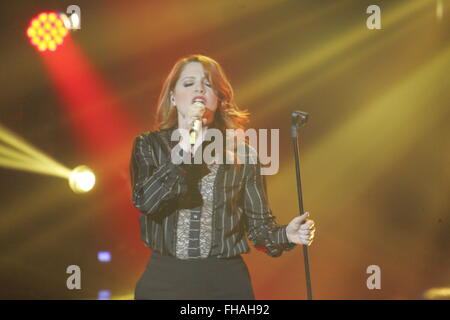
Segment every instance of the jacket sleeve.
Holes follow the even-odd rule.
[[[132,202],[137,209],[144,214],[149,215],[155,215],[161,212],[174,202],[175,199],[185,192],[184,183],[181,183],[185,173],[183,169],[169,161],[159,166],[156,166],[156,155],[153,150],[150,142],[151,136],[146,136],[142,134],[135,138],[130,163],[130,173],[132,188]]]
[[[248,232],[248,238],[257,249],[264,252],[270,256],[274,257],[278,257],[285,251],[291,250],[295,247],[296,243],[290,243],[286,234],[286,226],[281,226],[277,225],[268,204],[265,191],[264,178],[261,174],[261,170],[259,161],[255,164],[248,164],[249,167],[245,184],[244,207],[244,212],[247,218]]]

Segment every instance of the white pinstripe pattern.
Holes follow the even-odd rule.
[[[243,232],[247,231],[250,238],[255,238],[265,230],[269,230],[265,241],[271,245],[266,253],[273,257],[278,256],[284,251],[292,249],[295,245],[289,244],[285,235],[285,226],[279,226],[274,223],[274,218],[268,206],[258,161],[257,164],[243,164],[239,170],[234,164],[223,170],[222,180],[214,184],[220,190],[214,190],[215,197],[213,207],[213,225],[217,228],[220,224],[221,228],[218,238],[212,238],[212,242],[218,240],[217,247],[211,252],[219,257],[230,257],[238,254],[247,253],[250,249],[245,239]],[[145,233],[146,245],[164,254],[175,255],[174,248],[167,248],[167,241],[176,235],[176,220],[173,215],[178,213],[175,208],[173,213],[167,212],[160,212],[163,203],[176,201],[176,197],[181,193],[181,179],[179,175],[171,175],[168,183],[163,178],[169,175],[174,166],[169,163],[168,153],[164,151],[160,139],[166,137],[170,137],[172,130],[164,130],[157,132],[151,132],[143,133],[135,139],[132,156],[130,163],[130,172],[132,183],[132,194],[133,204],[142,213]],[[243,219],[247,220],[248,230],[242,228]],[[167,191],[163,193],[164,183]]]
[[[230,236],[231,247],[232,245],[233,249],[232,255],[236,255],[237,254],[236,249],[236,247],[234,246],[236,235],[233,234],[231,238]],[[231,221],[231,226],[235,226],[234,219],[234,214],[235,213],[231,212],[230,216],[229,214]],[[235,183],[236,173],[237,170],[233,170],[232,186],[234,186]],[[234,199],[234,196],[235,190],[233,187],[230,192],[231,192],[231,198]],[[235,207],[235,203],[232,202],[230,207],[232,211],[236,208]]]
[[[225,235],[225,224],[226,210],[226,206],[223,206],[222,209],[223,211],[221,215],[222,219],[222,225],[221,223],[222,230],[222,234],[221,238],[222,248],[221,253],[224,252],[224,246],[226,246]],[[222,190],[225,190],[226,183],[228,178],[228,171],[229,173],[228,169],[225,173],[224,181]]]

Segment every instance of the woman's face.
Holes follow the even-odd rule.
[[[197,97],[203,97],[205,108],[204,118],[206,118],[205,126],[213,123],[215,114],[217,107],[218,98],[212,88],[206,75],[202,64],[198,62],[190,62],[186,64],[177,81],[174,89],[173,100],[177,108],[178,113],[185,121],[189,121],[186,119],[187,112],[192,106]]]

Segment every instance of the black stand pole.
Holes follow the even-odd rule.
[[[303,204],[301,182],[300,167],[299,150],[298,143],[299,145],[298,133],[297,129],[307,122],[309,116],[307,113],[300,111],[294,111],[292,114],[292,120],[291,133],[294,150],[296,169],[296,176],[297,186],[298,200],[300,215],[304,215],[304,209]],[[303,244],[303,250],[305,270],[306,283],[307,291],[307,299],[312,301],[312,289],[311,284],[309,264],[308,255],[308,246]]]

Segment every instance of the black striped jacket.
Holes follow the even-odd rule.
[[[215,256],[219,258],[230,257],[250,251],[245,234],[255,247],[273,257],[278,257],[285,251],[293,249],[296,245],[288,241],[286,234],[286,226],[277,225],[268,204],[259,162],[255,164],[245,163],[240,165],[223,163],[219,165],[214,185],[212,245],[210,256]],[[170,140],[174,128],[163,130],[143,133],[135,138],[130,163],[130,172],[132,187],[132,201],[134,205],[140,212],[140,222],[141,238],[147,246],[165,255],[175,255],[177,217],[180,206],[179,199],[186,195],[187,191],[186,182],[186,171],[182,165],[176,165],[171,162],[170,151],[178,142]]]

